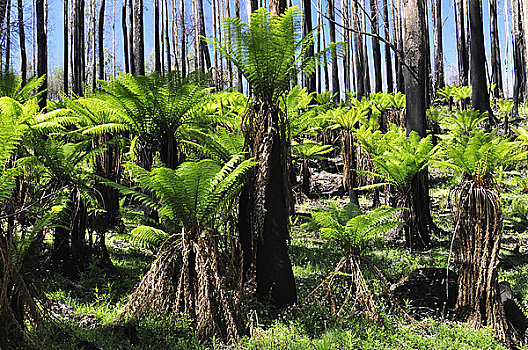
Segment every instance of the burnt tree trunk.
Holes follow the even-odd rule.
[[[394,92],[393,77],[392,64],[391,49],[389,45],[385,43],[384,49],[385,47],[385,57],[386,73],[387,89],[387,93]],[[390,41],[390,33],[389,18],[388,5],[387,0],[383,0],[383,7],[384,33],[384,37],[388,43]]]
[[[36,0],[36,10],[37,32],[37,52],[38,57],[37,74],[40,77],[46,74],[46,77],[42,85],[39,89],[39,92],[41,92],[39,103],[39,107],[42,109],[46,107],[47,101],[47,89],[48,85],[47,72],[47,29],[45,9],[44,0]]]
[[[247,216],[248,222],[243,222],[244,216],[239,217],[240,235],[245,237],[241,239],[243,248],[245,245],[244,259],[250,255],[251,261],[243,261],[246,268],[254,264],[256,272],[257,296],[260,301],[278,308],[294,304],[297,300],[296,288],[290,259],[288,255],[289,223],[289,212],[291,197],[289,185],[289,153],[284,124],[280,122],[279,108],[275,106],[265,105],[259,107],[260,111],[257,122],[259,131],[251,142],[256,159],[259,163],[256,167],[248,176],[248,208]]]
[[[25,85],[27,80],[27,57],[26,50],[24,21],[23,10],[23,0],[18,0],[17,6],[18,10],[18,16],[19,42],[20,47],[21,73],[22,85]],[[66,76],[67,68],[65,70],[65,78]]]
[[[462,86],[467,86],[469,81],[468,76],[469,72],[469,68],[468,55],[466,43],[466,35],[465,20],[463,4],[463,0],[455,0],[455,13],[456,31],[457,43],[458,63],[459,85]]]
[[[366,90],[364,77],[365,73],[365,63],[363,59],[364,55],[363,50],[363,45],[362,43],[363,39],[360,33],[361,29],[358,11],[358,0],[352,0],[352,19],[354,31],[355,64],[355,68],[356,94],[356,98],[361,99],[365,94]]]
[[[161,68],[160,42],[160,34],[159,30],[160,24],[159,1],[160,0],[154,0],[154,63],[155,61],[154,67],[154,71],[161,74],[162,73]]]
[[[334,46],[331,50],[331,55],[332,59],[331,63],[332,67],[332,90],[335,95],[336,93],[334,100],[336,103],[340,101],[340,88],[339,79],[338,64],[337,51]],[[329,27],[330,43],[336,43],[335,18],[335,5],[334,0],[328,0],[328,7]]]
[[[491,55],[492,77],[492,83],[496,85],[494,89],[492,90],[495,97],[498,98],[503,98],[503,88],[502,75],[501,60],[500,47],[499,34],[497,20],[497,0],[489,0],[490,33],[491,43]]]
[[[425,0],[403,0],[402,13],[402,23],[403,35],[406,39],[403,43],[404,74],[406,101],[406,124],[407,134],[413,131],[418,133],[422,137],[426,137],[426,112],[427,106],[426,101],[427,91],[425,41],[426,32],[425,19]],[[416,174],[411,181],[409,192],[410,196],[409,205],[410,212],[407,224],[409,232],[406,236],[406,245],[411,248],[422,249],[430,243],[430,234],[428,228],[430,220],[428,187],[427,182],[427,169]]]
[[[381,52],[379,40],[376,36],[379,36],[379,25],[378,14],[377,1],[373,0],[370,0],[372,32],[374,36],[372,38],[372,47],[374,67],[375,81],[375,92],[381,92],[383,89],[382,77],[381,58]]]
[[[122,28],[123,36],[123,40],[124,62],[124,67],[125,73],[130,73],[129,47],[128,42],[128,31],[126,21],[126,12],[127,14],[126,8],[127,10],[126,1],[128,0],[123,0],[122,6],[121,19]]]
[[[470,45],[471,49],[470,60],[472,96],[472,108],[481,112],[488,112],[488,121],[491,125],[496,124],[492,113],[487,85],[486,72],[486,60],[484,42],[483,26],[481,8],[481,0],[469,0],[469,7],[471,34],[471,41]]]
[[[136,65],[135,50],[134,46],[138,44],[135,41],[134,35],[136,30],[134,29],[136,25],[134,19],[134,11],[135,13],[134,4],[134,0],[128,0],[128,11],[129,23],[128,42],[129,56],[130,74],[136,74]]]
[[[85,64],[84,57],[85,48],[84,39],[84,0],[74,0],[74,24],[73,33],[73,61],[72,92],[77,95],[82,96],[83,94],[83,86],[85,79],[84,68]]]
[[[445,79],[443,57],[443,46],[442,35],[443,31],[442,16],[442,4],[441,0],[433,0],[432,8],[433,12],[434,47],[434,92],[441,88],[445,87]]]
[[[303,0],[304,9],[303,26],[303,35],[305,36],[312,31],[312,20],[311,1],[307,0]],[[305,74],[304,84],[307,89],[307,93],[316,92],[316,81],[314,73],[309,75]],[[313,42],[309,42],[306,53],[306,57],[314,57],[314,47]]]
[[[99,69],[98,79],[103,80],[105,79],[104,66],[104,27],[105,5],[106,5],[105,0],[101,0],[100,10],[99,14],[98,31],[98,71]]]

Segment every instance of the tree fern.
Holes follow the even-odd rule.
[[[471,135],[447,139],[440,144],[440,148],[436,151],[434,163],[441,167],[453,169],[481,185],[489,185],[489,182],[499,167],[505,167],[521,160],[525,158],[526,154],[522,149],[522,143],[518,141],[512,141],[496,136],[495,133],[486,133],[477,129]]]
[[[368,152],[370,153],[378,174],[382,176],[390,183],[402,189],[406,187],[414,176],[428,165],[433,148],[431,139],[431,135],[421,139],[417,133],[411,132],[408,137],[404,129],[392,126],[390,130],[384,134],[379,131],[372,132],[370,129],[363,129],[358,131],[356,135],[358,139]]]

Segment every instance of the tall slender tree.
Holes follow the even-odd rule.
[[[335,94],[335,100],[336,102],[340,101],[340,85],[338,67],[338,63],[337,50],[335,46],[333,46],[331,51],[331,55],[332,77],[332,90]],[[329,34],[331,43],[336,43],[335,16],[335,4],[334,0],[328,0],[327,3],[328,8],[329,26]]]
[[[425,38],[427,34],[426,27],[426,0],[402,0],[402,36],[407,39],[403,41],[403,71],[405,84],[406,102],[406,128],[408,134],[413,131],[418,133],[422,137],[426,137],[426,96],[427,92],[426,67],[426,42]],[[406,245],[411,248],[424,249],[430,242],[430,236],[429,227],[430,221],[428,184],[427,179],[427,170],[422,170],[415,175],[411,182],[410,210],[414,211],[406,235]]]
[[[63,19],[64,19],[63,28],[63,90],[64,94],[68,95],[69,89],[69,32],[68,28],[69,24],[69,0],[64,0]],[[19,0],[20,3],[23,0]]]
[[[38,76],[46,76],[43,83],[39,89],[39,92],[41,92],[41,97],[39,101],[39,107],[42,109],[46,107],[47,101],[47,55],[47,29],[45,9],[46,10],[45,4],[45,0],[36,0],[36,11],[37,33],[38,60],[37,73]]]
[[[495,84],[495,88],[491,91],[494,93],[495,97],[502,98],[504,94],[503,89],[503,84],[501,62],[500,44],[499,37],[499,33],[497,21],[497,0],[489,0],[489,8],[490,28],[491,50],[492,83]]]
[[[134,0],[134,57],[135,73],[141,75],[145,75],[145,67],[144,46],[143,5],[143,0]]]
[[[491,110],[486,75],[486,60],[484,42],[483,24],[481,8],[482,6],[481,0],[469,0],[469,9],[471,33],[471,51],[470,60],[472,96],[472,105],[473,109],[483,112],[488,112],[489,116],[488,122],[494,123],[494,121]]]
[[[375,92],[381,92],[383,88],[382,76],[381,59],[381,52],[379,38],[378,39],[379,33],[378,7],[377,0],[370,0],[371,20],[372,31],[373,35],[372,40],[372,46],[374,67],[375,81]]]
[[[366,92],[365,83],[365,65],[362,41],[361,28],[358,10],[359,5],[358,0],[352,0],[352,17],[354,33],[355,62],[356,95],[358,99],[364,96]]]
[[[445,79],[443,57],[443,49],[442,32],[443,34],[442,25],[442,0],[432,0],[433,23],[434,39],[434,90],[445,87]]]
[[[106,0],[101,0],[99,15],[98,30],[98,71],[99,69],[98,79],[103,80],[105,79],[105,75],[104,52],[104,23]]]
[[[134,0],[128,0],[128,11],[129,23],[128,42],[129,56],[130,74],[136,74],[136,70],[135,47],[136,45],[134,35],[135,31],[134,14]]]
[[[186,55],[186,43],[185,22],[185,11],[184,0],[180,0],[180,25],[181,39],[180,37],[181,43],[181,64],[182,76],[186,76],[187,72]]]
[[[21,73],[22,85],[25,85],[27,78],[27,63],[26,42],[25,38],[24,17],[23,0],[18,0],[17,6],[18,14],[18,23],[19,37],[20,55],[21,67]]]
[[[5,28],[6,34],[6,39],[5,58],[6,56],[5,63],[5,69],[3,69],[7,72],[8,71],[10,67],[11,45],[11,0],[8,0],[8,2],[6,12],[6,30]]]
[[[160,41],[160,19],[159,0],[154,0],[154,59],[155,63],[154,67],[154,71],[160,73],[162,72],[161,67]]]
[[[455,0],[455,12],[456,32],[457,42],[458,64],[459,85],[464,86],[468,86],[468,75],[469,71],[468,56],[466,42],[465,15],[463,3],[463,0]]]
[[[130,73],[130,62],[129,53],[130,53],[128,41],[128,31],[126,21],[127,8],[126,4],[127,0],[123,0],[122,6],[121,19],[122,28],[123,36],[123,42],[124,60],[125,68],[124,66],[125,73]]]
[[[310,0],[303,0],[304,15],[303,28],[303,35],[305,36],[313,30],[312,22],[312,6]],[[316,92],[316,80],[314,74],[305,74],[305,79],[304,83],[306,87],[308,92]],[[308,43],[308,47],[306,53],[306,57],[314,57],[314,47],[313,43]]]
[[[162,0],[162,2],[164,10],[164,15],[165,41],[165,45],[167,53],[166,58],[167,70],[169,73],[172,69],[171,51],[170,40],[169,21],[168,22],[169,17],[168,12],[169,14],[168,5],[168,0]],[[164,53],[162,50],[162,55],[163,57]],[[165,70],[164,66],[162,69]]]
[[[73,57],[72,88],[72,92],[79,96],[83,95],[83,85],[85,81],[85,74],[84,69],[85,65],[84,56],[85,48],[84,35],[84,0],[74,0],[74,4],[73,8],[74,12],[73,27],[73,48],[72,53]]]
[[[387,92],[391,92],[394,91],[393,81],[392,58],[391,53],[391,49],[388,43],[392,42],[390,36],[389,13],[388,0],[383,0],[383,9],[384,33],[384,37],[386,41],[384,48],[385,54],[386,80],[387,84]]]

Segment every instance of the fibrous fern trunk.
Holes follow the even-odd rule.
[[[170,318],[174,321],[178,320],[182,313],[196,322],[196,333],[199,339],[207,339],[214,336],[233,341],[237,341],[244,332],[245,323],[242,314],[242,284],[239,248],[232,249],[230,258],[219,251],[217,239],[213,230],[207,227],[197,227],[188,231],[182,231],[182,237],[179,241],[172,237],[161,247],[157,258],[153,263],[149,271],[136,288],[120,319],[131,317],[129,321],[138,319],[146,313],[150,313],[157,317]]]
[[[512,338],[512,332],[506,320],[503,306],[501,302],[497,277],[502,224],[502,215],[498,195],[495,189],[487,186],[480,186],[476,181],[468,180],[462,183],[456,198],[455,229],[455,254],[458,267],[458,296],[455,308],[458,320],[466,321],[473,327],[487,326],[493,328],[498,339],[509,345]]]
[[[383,325],[383,321],[372,294],[361,269],[361,257],[356,254],[349,254],[341,259],[332,273],[323,280],[304,300],[304,304],[308,304],[317,301],[326,299],[330,304],[331,311],[339,316],[347,311],[347,306],[352,301],[354,306],[358,304],[367,319],[372,322],[379,325]],[[340,276],[347,276],[348,282],[348,288],[345,295],[336,295],[334,291],[335,286]],[[338,298],[342,299],[338,310],[336,301]]]
[[[343,183],[345,187],[348,191],[350,202],[355,204],[359,206],[359,201],[357,192],[355,189],[357,186],[357,176],[356,169],[357,171],[356,149],[353,138],[353,134],[351,130],[344,130],[342,136],[343,160],[344,166],[343,170],[344,174]]]

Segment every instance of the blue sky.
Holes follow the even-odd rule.
[[[57,66],[62,66],[63,42],[63,0],[48,0],[48,44],[49,66],[50,71]],[[444,56],[444,61],[448,82],[456,78],[457,57],[454,18],[453,0],[446,1],[442,0],[442,5]],[[513,84],[511,73],[512,69],[511,48],[511,34],[507,36],[506,27],[507,18],[505,10],[505,1],[509,8],[510,0],[498,0],[498,16],[499,32],[503,66],[503,75],[507,91]],[[115,1],[116,21],[115,27],[117,60],[117,66],[123,67],[121,17],[121,0],[106,0],[105,33],[105,47],[112,52],[112,19],[113,5]],[[148,59],[153,49],[153,18],[154,6],[152,0],[144,0],[145,51],[146,59]],[[31,26],[31,4],[26,0],[25,11],[28,58],[32,59]],[[486,47],[486,57],[490,60],[488,2],[483,0],[483,13]],[[212,13],[210,0],[204,0],[207,34],[212,36]],[[19,66],[18,37],[15,33],[11,39],[14,43],[12,65],[16,71]],[[245,0],[240,0],[241,12],[244,21],[246,17],[246,7]],[[189,17],[191,6],[190,0],[185,0]],[[313,2],[313,23],[316,24],[315,2]],[[16,10],[13,6],[12,18],[16,20]],[[231,10],[234,15],[234,0],[231,0]],[[299,5],[299,0],[293,0],[292,5]],[[432,45],[432,24],[430,23],[431,30],[430,37]],[[338,41],[342,31],[338,28]],[[90,0],[86,0],[87,12]],[[100,0],[96,0],[98,12]],[[367,39],[370,53],[370,39]],[[512,19],[508,19],[510,28]],[[328,28],[323,28],[327,34]],[[338,6],[340,1],[335,1]],[[430,12],[428,18],[432,18]]]

